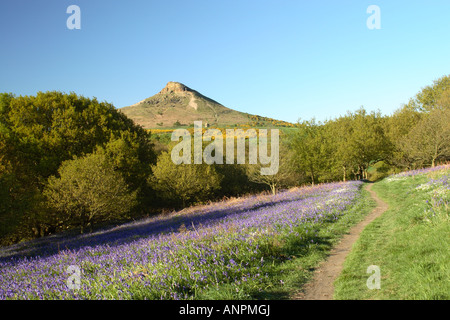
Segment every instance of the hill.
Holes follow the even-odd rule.
[[[221,104],[182,84],[177,82],[168,82],[166,86],[158,93],[133,105],[119,109],[124,114],[146,129],[157,128],[169,128],[193,125],[193,121],[200,121],[211,126],[222,127],[238,125],[263,126],[293,126],[290,123],[237,111],[226,107]]]

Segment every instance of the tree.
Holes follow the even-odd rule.
[[[152,166],[153,175],[150,179],[150,183],[155,190],[159,192],[159,196],[167,201],[177,204],[181,203],[184,207],[187,203],[209,199],[215,191],[219,189],[222,177],[218,174],[213,165],[199,164],[182,164],[176,165],[172,160],[169,152],[164,152],[158,157],[156,165]]]
[[[61,224],[70,225],[74,223],[79,226],[82,234],[86,227],[91,227],[94,223],[107,220],[113,218],[120,218],[130,211],[136,203],[136,192],[130,192],[124,179],[119,173],[114,171],[112,165],[107,159],[104,154],[90,154],[83,157],[75,157],[74,159],[63,162],[58,172],[59,177],[53,176],[50,177],[44,193],[51,207],[55,209],[59,214],[59,221]]]
[[[342,176],[342,181],[346,181],[356,165],[355,162],[355,150],[351,149],[349,145],[352,135],[353,128],[352,127],[352,120],[350,116],[342,116],[334,120],[327,122],[327,139],[331,149],[329,159],[331,163],[332,177],[337,180]]]
[[[149,139],[148,133],[107,102],[98,102],[95,98],[91,99],[76,95],[75,93],[65,94],[58,92],[40,92],[35,96],[22,96],[13,98],[9,103],[9,110],[6,116],[10,132],[20,141],[20,148],[23,158],[28,160],[34,166],[36,179],[43,178],[43,183],[50,175],[54,175],[62,162],[71,159],[75,156],[94,152],[97,147],[106,145],[113,138],[120,138],[124,132],[135,134],[135,138]]]
[[[11,193],[13,186],[13,176],[11,170],[11,164],[7,157],[7,150],[8,146],[4,135],[0,131],[0,235],[5,235],[10,231],[12,222],[11,219],[11,215],[7,215],[11,210],[13,203]]]
[[[310,121],[305,121],[298,123],[296,132],[291,136],[290,143],[290,147],[294,150],[293,163],[299,172],[303,172],[310,177],[312,185],[319,181],[321,172],[326,171],[327,161],[327,157],[326,144],[323,125],[313,119]]]
[[[361,108],[354,113],[350,115],[352,128],[350,137],[347,143],[347,148],[353,151],[352,158],[352,162],[356,165],[357,171],[353,173],[356,174],[357,178],[367,179],[367,170],[369,165],[388,158],[392,150],[392,146],[384,131],[384,123],[385,119],[381,116],[379,112],[372,112],[368,114],[364,108]]]
[[[442,109],[450,109],[450,88],[449,88],[442,92],[442,93],[440,97],[437,101],[436,103],[436,107]]]
[[[107,102],[100,102],[95,98],[90,99],[72,93],[54,92],[38,92],[36,96],[15,96],[11,94],[0,94],[0,137],[7,147],[0,150],[0,161],[10,164],[8,175],[0,178],[3,184],[1,194],[3,217],[9,221],[15,221],[20,215],[23,219],[20,223],[20,233],[27,234],[23,230],[28,229],[30,233],[37,235],[46,235],[53,222],[48,223],[49,214],[42,202],[42,192],[50,176],[55,176],[63,162],[95,152],[102,151],[112,164],[115,171],[122,176],[132,193],[138,189],[141,212],[154,192],[146,184],[151,171],[148,165],[155,162],[156,158],[150,138],[150,134]],[[17,207],[20,202],[20,211]]]
[[[8,117],[10,110],[10,103],[15,97],[11,94],[0,94],[0,242],[7,244],[20,240],[17,231],[23,222],[24,216],[30,221],[30,214],[26,215],[33,206],[35,202],[35,195],[38,190],[30,182],[33,172],[30,167],[25,165],[26,161],[21,156],[22,152],[19,141],[14,135],[9,126]]]
[[[402,141],[403,148],[410,158],[418,165],[430,165],[434,167],[439,159],[445,160],[450,158],[450,109],[434,109],[427,115],[415,126],[412,129]]]
[[[214,168],[221,178],[220,188],[214,193],[219,197],[224,197],[237,196],[258,191],[263,190],[263,186],[250,180],[248,174],[248,169],[246,165],[238,164],[225,164],[227,163],[219,165],[215,164]]]
[[[389,163],[399,167],[405,168],[410,166],[412,161],[405,150],[402,142],[411,130],[423,117],[423,113],[420,112],[408,105],[405,105],[394,112],[393,115],[388,118],[386,122],[385,129],[387,137],[392,145],[392,154],[386,159]]]
[[[444,92],[450,89],[450,74],[433,81],[433,85],[427,86],[422,89],[416,96],[409,101],[409,105],[419,111],[424,112],[429,112],[435,108],[438,102],[441,98]]]
[[[295,166],[310,176],[312,184],[316,182],[339,180],[341,176],[344,182],[351,173],[358,179],[367,178],[367,170],[369,165],[388,158],[392,151],[392,145],[385,132],[385,125],[386,119],[376,112],[367,113],[364,107],[343,117],[323,123],[317,123],[313,120],[299,123],[297,131],[291,139],[291,147],[295,154],[294,158]]]
[[[156,161],[156,156],[153,148],[154,144],[152,144],[146,135],[141,135],[136,132],[122,131],[119,136],[111,137],[110,141],[103,146],[97,147],[97,153],[104,153],[111,163],[115,171],[121,174],[131,191],[137,191],[138,195],[139,206],[135,209],[142,211],[148,211],[149,207],[154,199],[153,193],[150,189],[147,181],[151,174],[151,168],[149,164],[154,164]]]
[[[264,167],[260,164],[252,165],[247,165],[247,171],[248,179],[252,182],[265,185],[269,187],[272,193],[272,194],[276,194],[278,189],[291,186],[298,185],[299,181],[299,176],[298,172],[296,172],[293,159],[293,153],[289,152],[286,142],[282,141],[280,147],[279,160],[279,164],[278,173],[271,175],[261,175],[261,167]]]
[[[407,105],[393,115],[390,120],[390,136],[396,147],[394,151],[394,158],[401,166],[418,166],[429,165],[434,166],[439,159],[448,159],[448,140],[449,142],[448,130],[450,102],[450,75],[444,76],[434,81],[432,85],[424,87]]]

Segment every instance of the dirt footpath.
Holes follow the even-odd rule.
[[[345,234],[340,243],[332,249],[329,257],[318,266],[314,273],[313,279],[303,287],[303,292],[297,294],[290,299],[295,300],[332,300],[334,290],[333,283],[342,271],[344,261],[351,249],[354,243],[358,238],[363,229],[376,218],[380,216],[383,212],[387,210],[388,206],[385,202],[378,198],[375,192],[371,190],[372,184],[368,184],[366,188],[370,193],[372,197],[377,203],[377,207],[362,221],[351,229],[348,234]]]

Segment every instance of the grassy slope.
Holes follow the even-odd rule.
[[[127,299],[132,296],[136,298],[160,299],[164,293],[166,298],[171,291],[164,287],[148,286],[148,283],[158,283],[167,278],[168,285],[190,285],[194,299],[289,299],[312,275],[312,271],[326,256],[342,235],[352,226],[363,219],[374,207],[374,202],[366,190],[360,190],[355,202],[336,219],[327,220],[322,223],[302,224],[294,228],[292,233],[289,229],[266,237],[257,237],[251,245],[232,236],[233,230],[216,233],[213,237],[205,237],[198,241],[181,238],[177,242],[176,238],[167,239],[163,247],[173,242],[172,248],[178,253],[167,257],[168,261],[155,265],[148,265],[146,258],[142,261],[137,259],[146,255],[137,254],[133,245],[125,246],[125,251],[133,254],[119,255],[120,250],[114,251],[110,257],[109,247],[105,249],[90,248],[82,254],[80,262],[83,274],[80,292],[80,296],[97,298],[97,294],[106,299],[116,299],[120,293],[121,298]],[[38,292],[48,281],[58,280],[62,276],[64,282],[67,274],[60,274],[67,264],[67,259],[79,259],[62,253],[39,265],[38,270],[46,269],[44,278],[37,274],[34,263],[13,280],[18,283],[28,282],[37,283]],[[201,271],[204,266],[200,260],[205,260],[206,265],[212,268],[208,273],[218,274],[221,281],[209,279],[209,285],[198,290],[191,278],[193,270]],[[206,256],[202,246],[216,246],[215,251],[220,257],[224,253],[225,264],[213,265],[210,255]],[[72,293],[64,288],[54,291],[44,289],[41,293],[47,298],[58,299],[62,297],[71,298]],[[113,263],[117,263],[116,253],[123,258],[119,261],[125,269],[116,273],[102,273]],[[239,265],[235,268],[230,270],[228,260],[231,256]],[[230,272],[231,277],[220,277],[222,271]],[[247,262],[251,265],[241,269],[240,264]],[[193,263],[192,269],[185,264],[186,260]],[[168,262],[175,264],[170,268],[166,267]],[[256,273],[260,273],[262,277],[252,277]],[[264,264],[260,263],[259,257],[264,258]],[[198,233],[195,229],[186,233]],[[243,282],[243,276],[249,277]],[[251,251],[259,246],[256,252]],[[124,284],[128,285],[124,291]],[[250,259],[253,255],[256,259]],[[31,291],[30,297],[34,297]]]
[[[450,262],[449,244],[450,224],[445,221],[436,221],[432,224],[424,219],[424,213],[428,205],[426,201],[429,197],[426,192],[413,189],[428,180],[425,176],[417,176],[398,181],[389,182],[385,180],[376,183],[373,188],[380,198],[389,204],[389,209],[363,231],[360,237],[346,261],[341,275],[335,282],[335,299],[393,299],[397,300],[406,299],[411,300],[416,299],[427,300],[450,299]],[[365,284],[370,275],[365,272],[370,265],[380,266],[381,280],[380,290],[369,290]]]
[[[375,206],[375,202],[371,199],[370,195],[365,189],[361,189],[359,199],[338,221],[330,222],[325,223],[308,227],[302,226],[298,228],[298,232],[303,234],[303,240],[299,241],[298,237],[287,239],[281,235],[279,244],[281,248],[273,262],[260,271],[267,274],[266,282],[257,290],[248,286],[242,282],[239,291],[248,295],[242,296],[236,293],[236,287],[227,284],[203,293],[196,298],[199,299],[249,299],[267,299],[276,300],[289,299],[292,295],[297,293],[306,282],[311,279],[314,269],[319,263],[325,259],[333,247],[350,228],[365,218],[365,217]],[[306,239],[303,229],[313,228],[313,232],[309,231],[309,235]],[[280,256],[285,258],[280,260]]]

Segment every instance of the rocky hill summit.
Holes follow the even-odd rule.
[[[181,83],[177,82],[168,82],[166,86],[160,91],[160,94],[175,93],[181,93],[192,92],[193,90]]]

